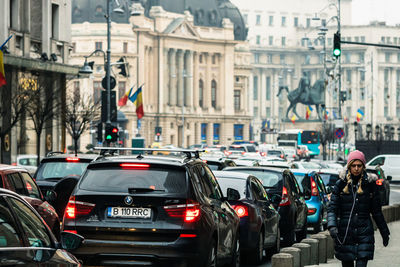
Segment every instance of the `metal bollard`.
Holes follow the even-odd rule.
[[[395,211],[395,216],[394,220],[396,221],[400,220],[400,204],[397,203],[392,205],[394,207]]]
[[[327,259],[333,259],[334,257],[334,241],[331,236],[330,237],[329,231],[320,232],[325,235],[326,235],[327,239],[326,241],[326,245]]]
[[[298,248],[301,250],[300,253],[300,266],[303,267],[310,264],[310,263],[311,245],[304,243],[296,243],[292,245],[294,248]]]
[[[389,207],[390,206],[383,206],[382,208],[382,212],[384,216],[386,222],[388,223],[390,222]]]
[[[310,245],[310,265],[319,264],[318,247],[319,247],[318,245],[319,241],[315,239],[311,238],[306,238],[301,241],[301,243],[305,243]]]
[[[282,253],[287,253],[292,255],[293,257],[293,266],[296,267],[300,267],[301,255],[301,250],[299,248],[291,247],[285,247],[287,248],[283,248],[279,251]]]
[[[327,261],[327,245],[326,247],[327,241],[327,236],[323,234],[320,233],[318,234],[311,235],[311,238],[317,239],[319,241],[318,246],[318,257],[319,263],[326,263]]]
[[[277,253],[279,254],[274,254],[271,258],[271,267],[293,267],[293,257],[291,254],[285,253]]]

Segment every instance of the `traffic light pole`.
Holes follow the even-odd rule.
[[[111,124],[111,94],[110,77],[111,67],[110,63],[111,59],[111,39],[110,26],[111,22],[110,11],[111,1],[107,0],[107,12],[106,16],[107,22],[107,50],[106,73],[106,77],[107,105],[107,115],[106,124],[109,125]]]

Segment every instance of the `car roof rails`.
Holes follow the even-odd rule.
[[[94,147],[94,150],[100,150],[100,155],[107,156],[114,156],[119,151],[135,151],[139,152],[137,157],[142,157],[142,155],[146,152],[160,151],[163,152],[179,152],[185,154],[187,159],[195,158],[198,159],[200,158],[200,153],[206,151],[203,149],[178,149],[146,148],[135,148],[115,147]],[[193,153],[193,158],[192,156]]]
[[[51,151],[47,153],[46,156],[47,157],[48,157],[60,154],[65,154],[61,151]]]

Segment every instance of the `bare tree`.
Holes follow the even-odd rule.
[[[78,152],[78,141],[81,135],[88,130],[91,123],[99,119],[100,101],[95,102],[92,97],[92,95],[86,94],[80,95],[79,89],[75,88],[75,90],[68,90],[66,100],[65,122],[65,126],[68,132],[71,136],[74,142],[74,146],[75,154],[79,153]]]

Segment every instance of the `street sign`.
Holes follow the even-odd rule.
[[[343,129],[342,128],[338,128],[337,130],[336,128],[335,135],[338,139],[339,139],[343,138],[345,134]]]

